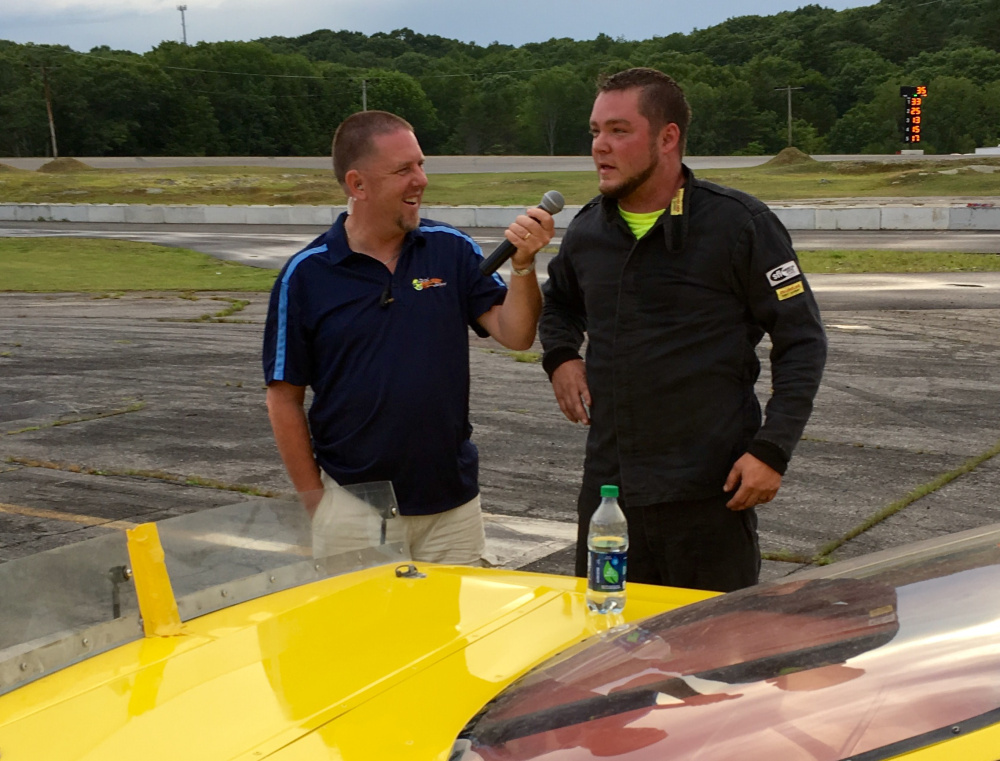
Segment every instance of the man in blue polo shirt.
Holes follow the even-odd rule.
[[[427,183],[421,149],[410,125],[397,115],[369,110],[347,118],[336,131],[333,144],[334,172],[348,196],[348,209],[331,228],[286,263],[272,291],[265,333],[263,357],[269,415],[281,458],[313,522],[336,522],[338,486],[388,480],[393,484],[411,558],[428,562],[479,564],[485,545],[478,489],[478,452],[470,439],[468,326],[511,349],[526,350],[533,343],[542,300],[534,270],[534,255],[552,239],[553,218],[541,209],[529,209],[504,232],[515,248],[509,288],[499,277],[480,274],[481,250],[472,239],[452,227],[420,218],[420,202]],[[315,393],[307,416],[303,405],[307,386]]]

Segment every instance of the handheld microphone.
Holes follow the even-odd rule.
[[[516,252],[516,247],[505,238],[491,255],[480,263],[480,270],[483,275],[491,275]],[[546,191],[538,206],[553,216],[562,210],[565,202],[563,196],[557,190]]]

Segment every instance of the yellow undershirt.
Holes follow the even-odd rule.
[[[619,206],[619,213],[631,230],[637,240],[641,239],[652,227],[659,218],[667,209],[662,209],[651,212],[643,213],[628,212]]]

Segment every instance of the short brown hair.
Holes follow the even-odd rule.
[[[334,174],[340,184],[344,186],[346,173],[355,167],[363,159],[372,153],[374,137],[387,134],[403,129],[414,132],[412,125],[403,118],[389,112],[374,110],[355,113],[344,120],[336,130],[332,145],[332,154]]]
[[[640,114],[648,120],[654,132],[658,132],[664,126],[673,122],[678,126],[680,134],[680,149],[683,156],[687,134],[691,119],[691,109],[680,86],[669,76],[653,68],[637,67],[603,77],[598,84],[598,93],[636,89],[640,89],[639,104]]]

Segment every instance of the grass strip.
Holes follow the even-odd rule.
[[[988,450],[968,460],[955,469],[946,472],[929,482],[918,486],[900,499],[889,504],[850,530],[841,537],[822,546],[810,562],[817,564],[824,564],[829,561],[829,555],[848,542],[866,532],[883,521],[924,497],[935,492],[959,477],[974,470],[1000,453],[1000,440]]]
[[[503,355],[512,358],[515,362],[536,364],[541,362],[542,356],[541,352],[529,351],[523,351],[487,348],[481,349],[482,353]]]
[[[212,300],[228,302],[229,306],[213,314],[206,313],[198,317],[185,320],[177,320],[184,322],[245,322],[243,321],[235,321],[224,319],[230,316],[241,311],[250,304],[251,301],[230,297],[215,296]]]
[[[804,250],[797,253],[805,274],[929,273],[934,272],[987,272],[1000,271],[1000,254],[981,253],[902,251],[865,249],[867,250]]]
[[[0,435],[13,435],[40,430],[46,428],[56,427],[91,421],[139,411],[145,408],[146,404],[143,400],[129,405],[128,407],[110,410],[90,415],[80,416],[69,418],[65,418],[42,424],[4,432]]]
[[[780,550],[772,552],[762,552],[760,557],[764,560],[779,562],[784,562],[803,565],[808,565],[813,563],[814,557],[791,552],[787,550]]]
[[[0,291],[54,293],[58,292],[91,293],[98,299],[116,299],[135,291],[181,291],[180,298],[198,300],[197,291],[268,292],[278,272],[220,260],[194,251],[139,242],[74,238],[0,238],[0,271],[4,273]],[[967,272],[1000,271],[1000,254],[879,250],[825,250],[799,252],[802,268],[808,274]],[[230,304],[228,308],[187,320],[168,320],[202,322],[237,321],[229,318],[247,306],[247,300],[230,297],[215,297]]]
[[[2,238],[0,242],[0,269],[3,273],[0,291],[33,292],[92,292],[104,294],[101,298],[114,298],[118,292],[147,291],[211,291],[268,292],[278,272],[216,259],[208,255],[187,249],[166,247],[142,242],[78,238]]]
[[[249,485],[229,483],[196,475],[181,475],[159,470],[129,469],[99,469],[76,464],[60,463],[8,455],[6,462],[27,467],[41,468],[97,476],[124,477],[135,477],[153,479],[186,485],[235,492],[253,496],[274,498],[288,496],[285,494]]]
[[[512,357],[515,362],[524,363],[530,363],[537,364],[541,362],[542,356],[540,352],[528,351],[512,351],[508,351],[508,355]]]
[[[183,167],[121,170],[107,169],[65,173],[9,172],[0,177],[0,202],[29,203],[87,203],[269,205],[343,205],[347,199],[329,169],[232,166],[228,167]],[[846,161],[821,162],[806,158],[796,163],[772,163],[759,166],[697,170],[697,176],[750,193],[766,201],[821,198],[964,196],[1000,196],[1000,161],[994,157],[975,156],[961,159],[906,161]],[[432,175],[423,200],[425,205],[536,205],[543,192],[556,187],[571,205],[583,204],[598,194],[596,173],[589,169],[582,171],[444,174]],[[43,213],[59,218],[57,207]]]

